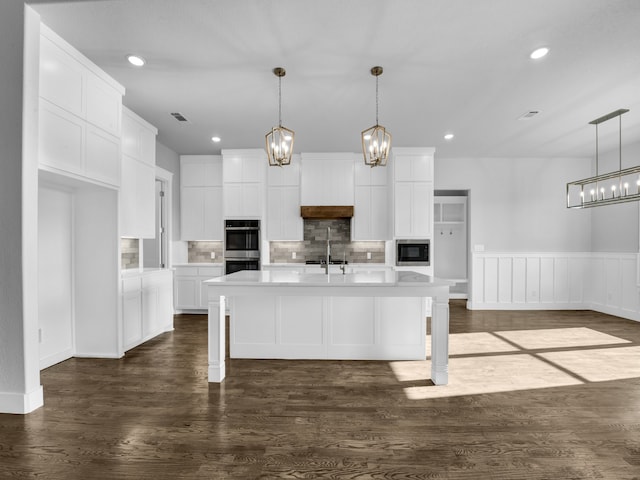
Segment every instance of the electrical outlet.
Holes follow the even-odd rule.
[[[367,260],[369,260],[373,257],[371,257],[371,252],[367,252],[366,256]]]
[[[215,259],[216,255],[215,256],[215,252],[212,251],[210,254],[210,258],[213,259]]]
[[[292,253],[291,251],[291,257],[292,259],[296,259],[297,254],[296,253],[294,250]]]

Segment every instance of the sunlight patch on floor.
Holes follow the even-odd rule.
[[[504,355],[460,358],[451,358],[449,362],[449,384],[441,386],[408,386],[404,388],[407,398],[415,400],[456,396],[493,393],[574,385],[583,383],[577,379],[539,359],[527,354]],[[430,381],[431,361],[408,361],[406,362],[391,362],[391,368],[400,382]]]
[[[592,382],[596,382],[625,379],[640,377],[640,346],[626,347],[555,352],[540,354],[540,356]]]
[[[462,355],[488,353],[494,353],[518,351],[518,348],[488,332],[477,332],[473,333],[458,333],[449,335],[449,355]],[[427,335],[427,357],[430,357],[431,341],[431,337]]]
[[[506,339],[520,346],[525,349],[541,349],[560,348],[583,347],[614,344],[625,343],[632,343],[627,340],[584,327],[576,327],[572,328],[544,329],[539,329],[493,332],[498,336]]]

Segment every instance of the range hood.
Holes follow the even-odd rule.
[[[301,217],[307,219],[332,219],[351,218],[354,214],[354,206],[301,206]]]

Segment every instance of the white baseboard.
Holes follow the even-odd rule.
[[[113,353],[98,353],[76,352],[73,356],[77,358],[90,358],[113,359],[118,359],[124,356],[123,354]]]
[[[597,312],[615,316],[634,321],[640,322],[640,313],[635,311],[626,310],[613,306],[599,304],[595,304],[591,303],[586,308]]]
[[[40,369],[42,370],[73,357],[73,349],[67,349],[69,350],[62,351],[40,359]]]
[[[0,413],[17,414],[27,414],[43,406],[43,389],[41,385],[38,388],[31,392],[23,394],[19,393],[0,392]]]
[[[570,303],[491,303],[473,304],[468,301],[467,304],[467,309],[474,310],[585,310],[590,308],[582,304]]]

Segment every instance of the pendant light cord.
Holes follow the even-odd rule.
[[[280,75],[278,78],[279,83],[278,87],[279,105],[279,127],[282,127],[281,114],[281,82],[282,78]]]
[[[378,125],[379,124],[378,119],[378,75],[376,75],[376,125]]]

